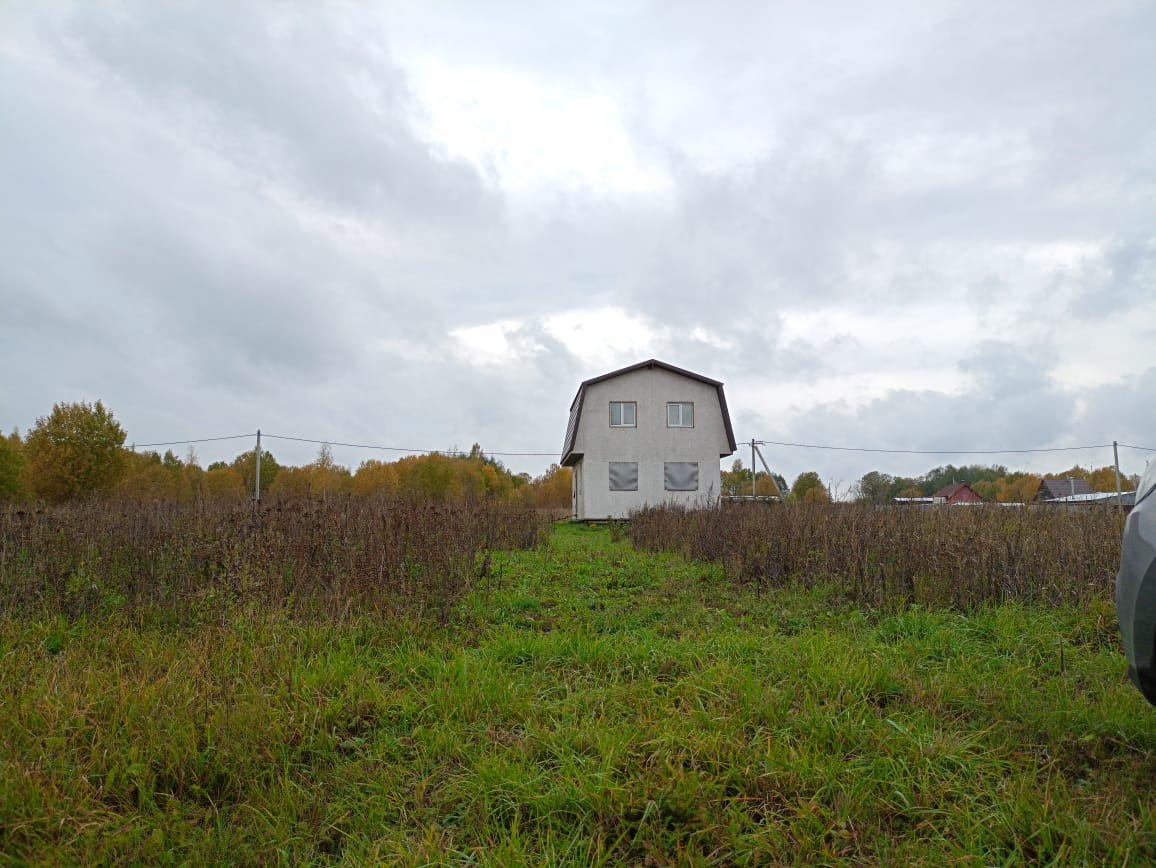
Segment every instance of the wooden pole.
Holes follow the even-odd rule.
[[[773,490],[777,491],[780,500],[784,500],[785,497],[774,476],[770,470],[767,462],[761,451],[756,449],[757,455],[767,474]]]
[[[1117,497],[1116,502],[1118,512],[1122,510],[1122,493],[1121,478],[1119,466],[1118,449],[1118,442],[1114,440],[1113,445],[1115,476],[1116,493]]]
[[[255,461],[255,502],[259,507],[261,490],[260,474],[261,466],[261,433],[259,428],[256,434]]]

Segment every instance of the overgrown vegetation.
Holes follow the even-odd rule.
[[[146,505],[86,503],[50,508],[0,507],[0,611],[40,617],[113,615],[137,622],[156,621],[173,624],[226,623],[236,617],[282,613],[297,617],[345,617],[356,612],[446,612],[487,568],[494,550],[531,547],[540,541],[549,524],[540,512],[521,505],[478,501],[434,505],[388,499],[346,497],[286,502],[258,508],[217,503]]]
[[[690,509],[673,505],[646,508],[632,515],[631,538],[640,549],[676,551],[694,559],[721,563],[728,579],[763,589],[791,583],[833,585],[861,606],[896,608],[914,604],[971,610],[981,605],[1014,601],[1052,605],[1077,605],[1111,600],[1124,518],[1107,509],[1073,512],[1047,509],[1006,509],[1002,507],[917,509],[851,504],[800,503],[725,505],[711,509]]]
[[[1145,864],[1156,860],[1156,727],[1143,698],[1127,684],[1110,604],[1052,608],[1012,604],[965,613],[917,608],[892,612],[857,608],[837,585],[789,586],[761,592],[725,581],[719,568],[611,542],[608,531],[562,526],[546,547],[494,555],[487,580],[460,601],[450,621],[409,622],[365,614],[321,622],[270,616],[173,629],[9,610],[0,623],[0,854],[13,861],[50,864],[344,862],[350,864],[756,864],[862,862],[897,864]]]

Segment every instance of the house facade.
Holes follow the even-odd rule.
[[[721,382],[653,359],[583,381],[571,405],[561,464],[573,469],[572,506],[576,520],[625,518],[631,510],[647,505],[669,502],[692,504],[715,502],[721,493],[719,459],[735,453],[736,444]]]

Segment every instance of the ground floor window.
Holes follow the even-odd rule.
[[[666,491],[698,491],[699,466],[697,462],[664,462],[664,486]]]
[[[609,490],[614,491],[638,491],[638,462],[609,462]]]

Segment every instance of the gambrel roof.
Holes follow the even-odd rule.
[[[701,375],[656,359],[650,359],[583,381],[580,385],[571,406],[562,453],[561,465],[566,466],[573,466],[581,456],[573,452],[577,431],[578,421],[580,417],[586,390],[590,386],[637,370],[659,368],[716,387],[727,439],[730,451],[719,455],[723,457],[736,451],[737,446],[726,401],[722,382]]]
[[[984,499],[977,493],[966,483],[957,482],[946,485],[932,495],[933,499],[937,499],[941,498],[946,501],[950,502],[962,493],[966,492],[978,501],[982,501]]]

